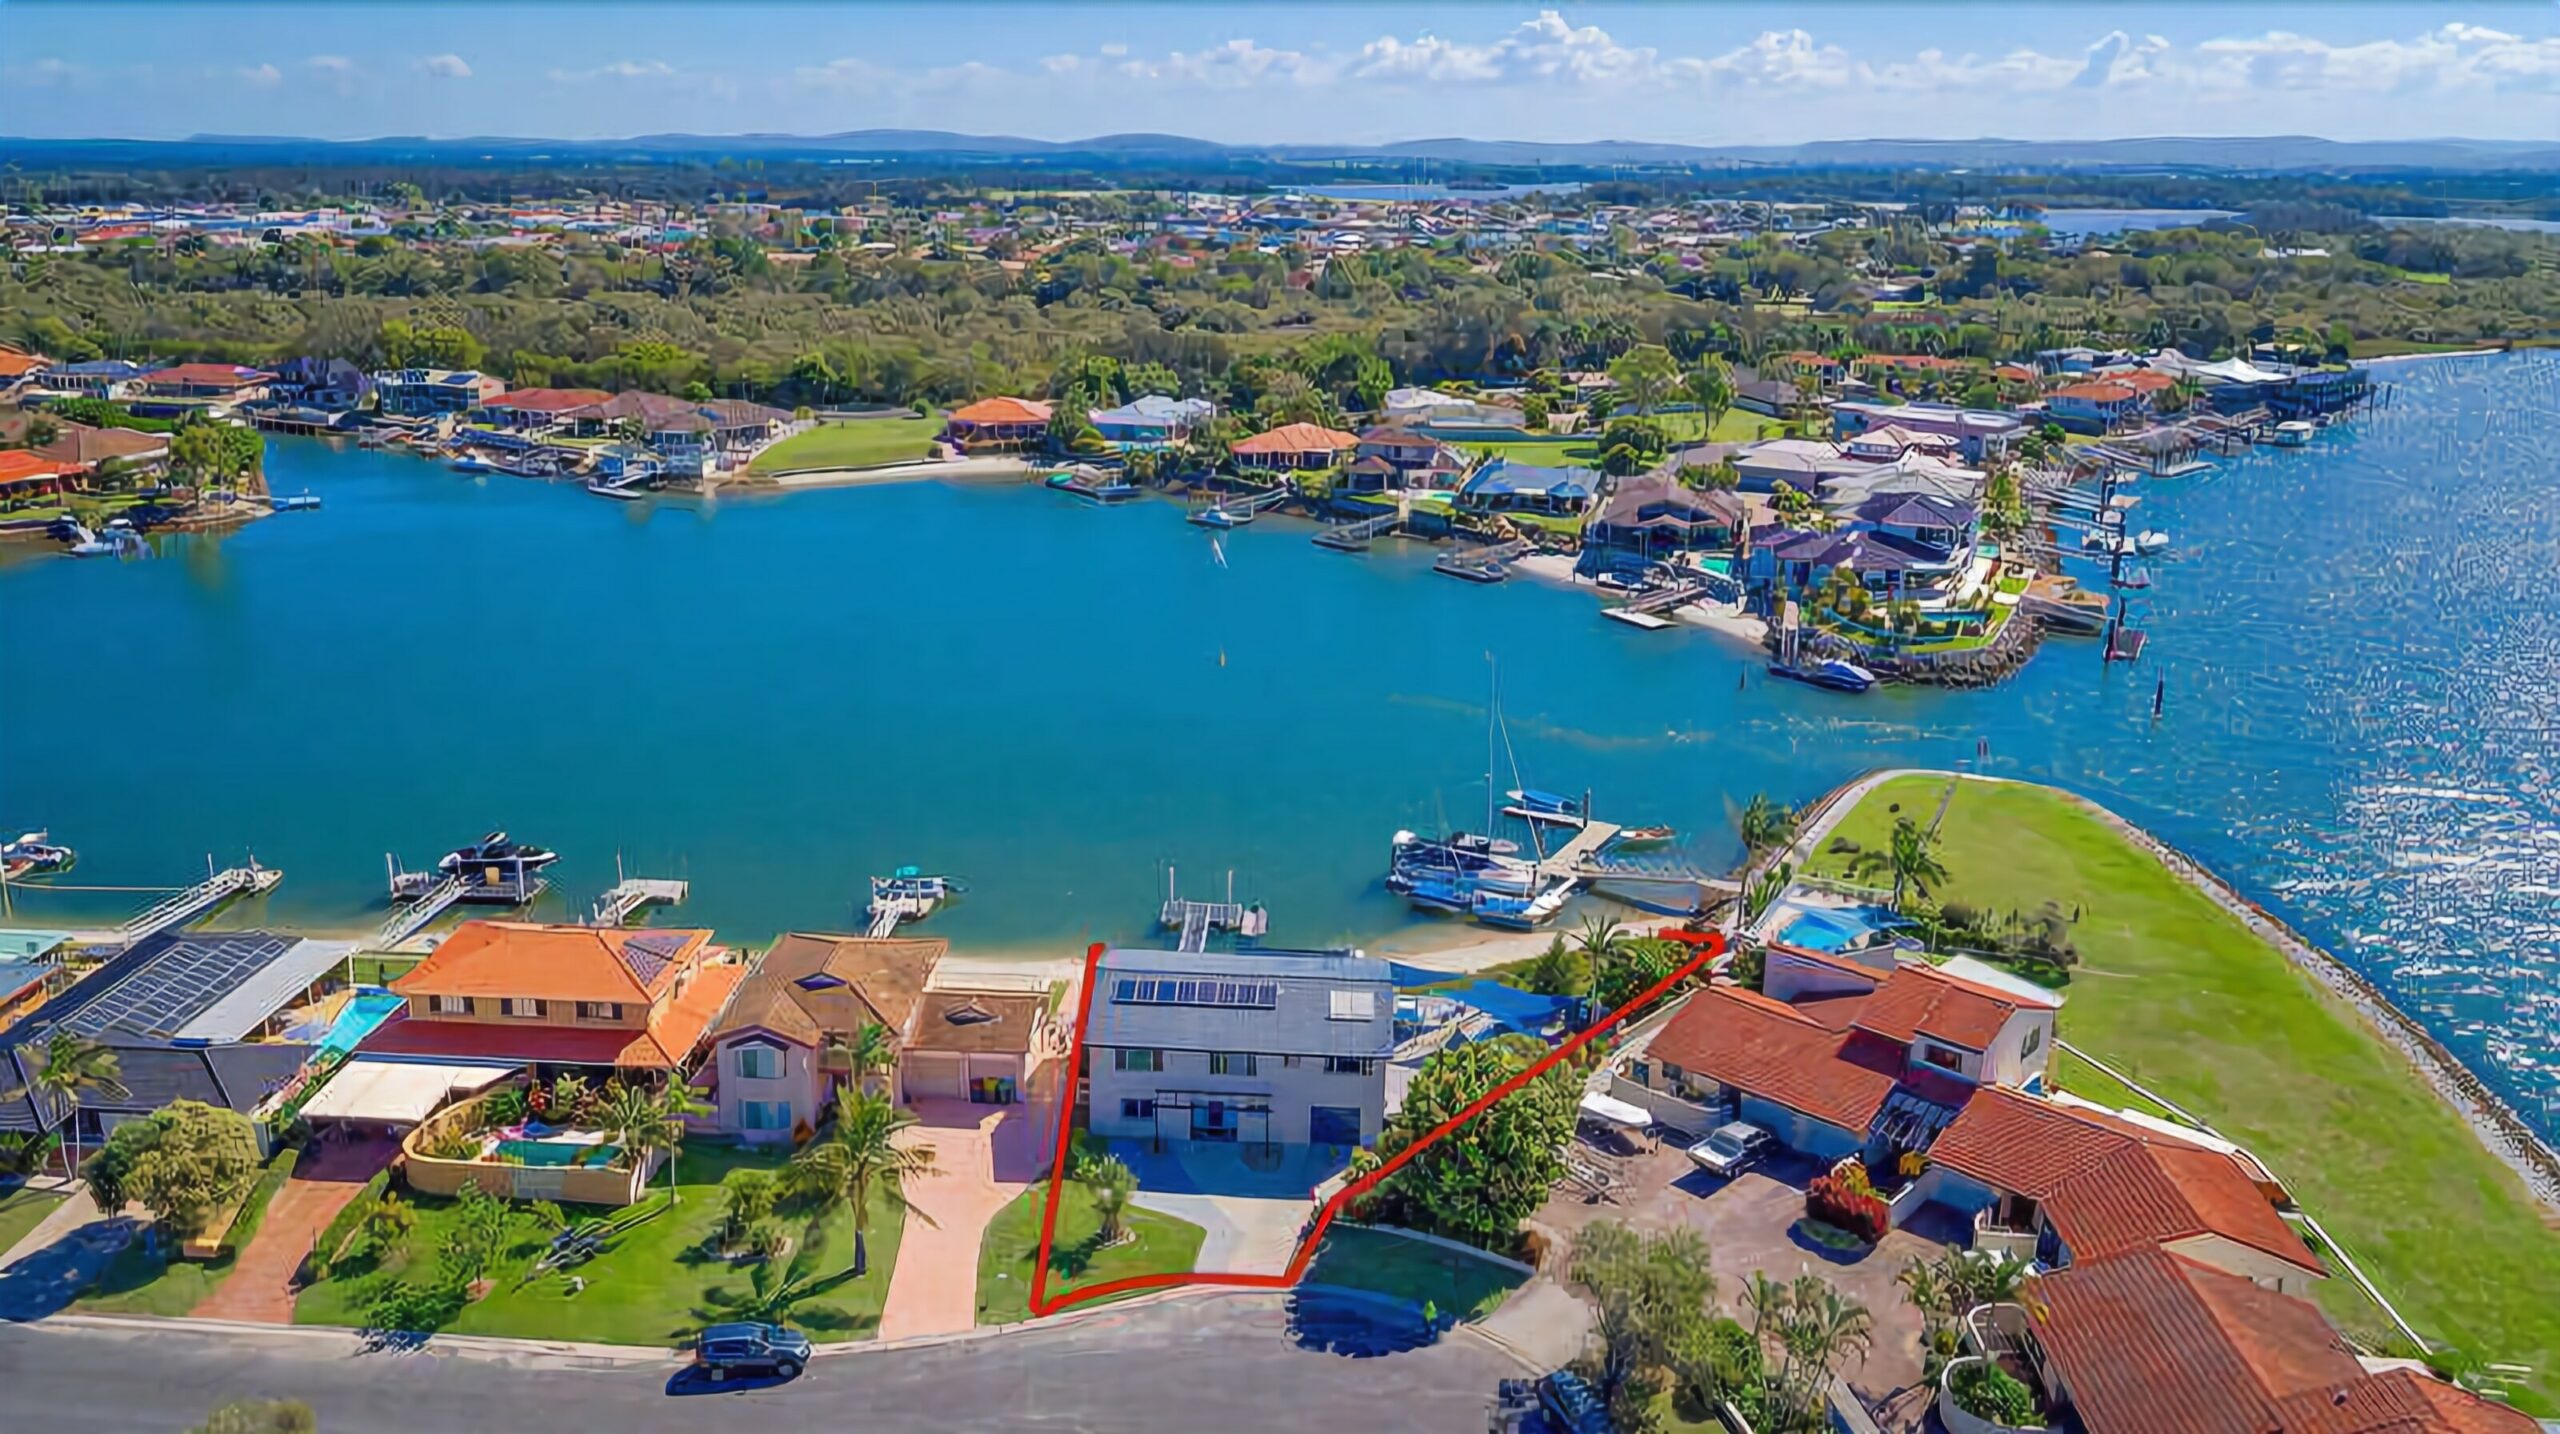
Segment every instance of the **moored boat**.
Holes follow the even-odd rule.
[[[1677,830],[1667,824],[1650,825],[1622,828],[1612,844],[1621,847],[1651,846],[1668,843],[1677,837]]]
[[[2308,421],[2296,419],[2279,422],[2273,430],[2273,442],[2279,446],[2297,447],[2307,445],[2315,431],[2315,425]]]
[[[1485,584],[1498,583],[1507,579],[1509,572],[1505,565],[1490,558],[1455,552],[1441,554],[1433,563],[1434,572],[1466,581]]]
[[[77,854],[71,847],[50,843],[48,831],[31,831],[0,845],[0,869],[4,869],[8,878],[14,880],[36,875],[53,875],[68,871],[76,864]]]
[[[1825,659],[1807,666],[1775,662],[1768,664],[1767,670],[1771,675],[1842,693],[1864,693],[1876,684],[1877,677],[1869,670],[1842,659]]]

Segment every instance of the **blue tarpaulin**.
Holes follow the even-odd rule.
[[[1463,1004],[1481,1011],[1507,1026],[1529,1033],[1538,1033],[1569,1014],[1576,1003],[1575,998],[1540,995],[1489,981],[1477,981],[1467,986],[1442,993]]]

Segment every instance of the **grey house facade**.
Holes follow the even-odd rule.
[[[1083,1049],[1090,1131],[1105,1138],[1352,1147],[1373,1144],[1384,1122],[1386,1065],[1393,1050],[1394,989],[1388,964],[1347,952],[1178,953],[1113,949],[1100,962]]]

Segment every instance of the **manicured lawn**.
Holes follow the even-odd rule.
[[[2116,1109],[2130,1109],[2164,1119],[2176,1119],[2173,1114],[2070,1052],[2055,1051],[2048,1072],[2051,1084],[2078,1097]]]
[[[29,1233],[62,1200],[60,1195],[32,1191],[20,1188],[0,1196],[0,1254],[4,1254]]]
[[[2560,1377],[2560,1236],[2513,1173],[2481,1147],[2465,1123],[2349,1008],[2221,908],[2125,841],[2077,801],[2047,788],[1968,782],[1961,785],[1943,824],[1940,857],[1954,881],[1942,897],[2000,910],[2032,911],[2048,899],[2085,912],[2071,933],[2082,957],[2060,1019],[2062,1036],[2173,1100],[2259,1153],[2421,1330],[2487,1360],[2530,1366],[2547,1405]],[[1892,805],[1925,820],[1945,787],[1944,778],[1913,777],[1883,784],[1839,828],[1869,849],[1886,843]],[[2365,1324],[2361,1298],[2343,1276],[2328,1281],[2322,1303],[2347,1322]],[[1836,875],[1848,858],[1824,853],[1811,866]]]
[[[265,1164],[223,1239],[223,1252],[209,1262],[178,1259],[178,1242],[167,1238],[147,1242],[139,1237],[111,1260],[91,1287],[73,1303],[81,1312],[175,1317],[188,1315],[230,1275],[237,1251],[247,1246],[262,1221],[266,1206],[290,1175],[300,1151],[286,1147]]]
[[[1304,1282],[1365,1290],[1409,1300],[1418,1306],[1429,1302],[1440,1316],[1473,1321],[1491,1315],[1527,1277],[1504,1266],[1420,1240],[1368,1229],[1334,1226],[1310,1266]]]
[[[920,459],[929,455],[932,440],[945,426],[939,417],[869,419],[820,424],[760,452],[750,464],[750,473],[765,473],[824,468],[858,468]]]
[[[662,1346],[675,1345],[720,1316],[721,1298],[748,1290],[750,1268],[707,1257],[705,1246],[721,1217],[720,1178],[739,1166],[779,1167],[777,1156],[700,1144],[684,1151],[679,1171],[680,1203],[668,1206],[663,1171],[640,1209],[653,1217],[608,1241],[603,1254],[569,1272],[584,1277],[585,1289],[573,1294],[563,1273],[526,1282],[524,1277],[542,1249],[544,1235],[527,1213],[513,1225],[514,1247],[498,1261],[495,1289],[466,1307],[446,1329],[456,1333]],[[902,1231],[902,1217],[874,1196],[868,1270],[860,1280],[830,1280],[852,1264],[850,1218],[841,1211],[829,1216],[810,1250],[823,1288],[788,1311],[787,1320],[821,1342],[868,1338],[875,1331]],[[452,1201],[410,1197],[419,1215],[416,1228],[386,1262],[359,1253],[298,1297],[296,1323],[363,1327],[378,1289],[393,1278],[429,1279],[455,1207]],[[797,1239],[809,1237],[805,1215],[787,1209],[775,1218]],[[610,1215],[603,1207],[571,1206],[572,1218]]]
[[[1501,457],[1532,466],[1594,466],[1600,457],[1596,433],[1570,441],[1525,440],[1462,442],[1451,445],[1466,452]],[[1746,442],[1761,438],[1763,427],[1783,433],[1785,425],[1778,419],[1736,408],[1721,414],[1711,433],[1706,429],[1702,413],[1694,411],[1662,413],[1654,417],[1674,444],[1709,438],[1721,442]]]
[[[1056,1237],[1052,1252],[1049,1290],[1052,1298],[1074,1288],[1140,1275],[1193,1270],[1205,1231],[1185,1220],[1132,1207],[1125,1216],[1137,1239],[1107,1250],[1094,1250],[1101,1224],[1084,1187],[1070,1181],[1061,1194]],[[1029,1299],[1048,1187],[1040,1183],[1030,1188],[989,1223],[982,1244],[977,1283],[977,1323],[983,1326],[1030,1319]]]
[[[390,981],[412,969],[425,958],[418,956],[382,955],[358,955],[350,958],[353,982],[362,985],[387,986]]]

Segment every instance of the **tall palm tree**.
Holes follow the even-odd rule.
[[[853,1276],[858,1278],[867,1271],[867,1232],[873,1195],[877,1193],[888,1206],[925,1218],[907,1202],[905,1181],[934,1172],[934,1151],[929,1147],[903,1145],[894,1140],[898,1132],[917,1123],[914,1116],[899,1109],[886,1098],[847,1088],[839,1094],[836,1122],[829,1134],[805,1148],[792,1161],[791,1178],[798,1189],[818,1202],[817,1219],[840,1203],[851,1207],[854,1236]]]
[[[121,1098],[129,1093],[120,1078],[118,1058],[113,1049],[65,1029],[54,1028],[42,1047],[40,1065],[25,1087],[7,1092],[9,1098],[32,1092],[40,1097],[38,1103],[49,1116],[55,1108],[63,1111],[67,1137],[67,1171],[76,1174],[80,1165],[79,1116],[84,1095],[95,1092]]]
[[[1852,1354],[1863,1354],[1872,1344],[1872,1318],[1868,1310],[1811,1274],[1800,1276],[1788,1289],[1788,1311],[1779,1328],[1779,1343],[1786,1357],[1779,1380],[1779,1401],[1802,1417],[1811,1412],[1823,1385],[1840,1361]]]
[[[1893,881],[1891,905],[1900,909],[1906,890],[1917,890],[1923,897],[1952,878],[1935,854],[1936,833],[1919,826],[1909,815],[1897,817],[1889,842],[1884,849],[1860,851],[1849,867],[1853,878],[1888,873]]]
[[[666,1154],[671,1204],[680,1203],[676,1170],[686,1132],[685,1118],[709,1115],[713,1109],[681,1079],[671,1075],[657,1092],[626,1087],[609,1101],[599,1116],[603,1124],[643,1167],[650,1155]]]
[[[1749,851],[1755,854],[1780,847],[1794,835],[1795,813],[1788,807],[1771,799],[1766,793],[1754,793],[1738,817],[1739,832]]]
[[[849,1070],[860,1089],[866,1094],[876,1093],[875,1080],[885,1081],[897,1068],[898,1055],[891,1032],[881,1023],[869,1022],[861,1026],[842,1047]]]

